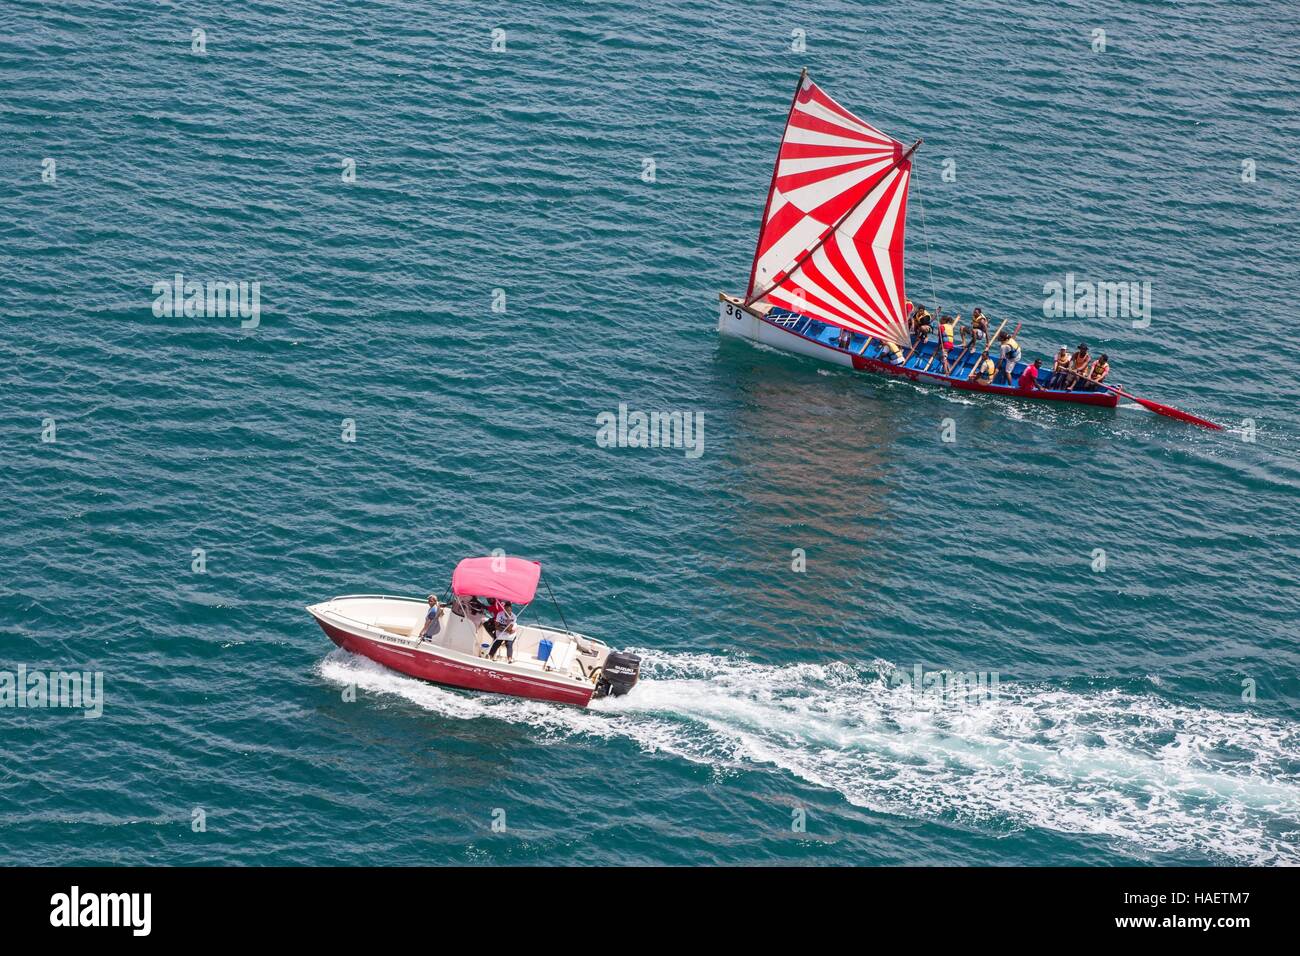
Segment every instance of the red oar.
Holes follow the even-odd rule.
[[[1147,399],[1139,397],[1127,392],[1120,388],[1097,382],[1092,382],[1097,386],[1118,395],[1132,400],[1155,413],[1214,430],[1222,430],[1223,426],[1185,411]],[[1081,376],[1087,381],[1093,381],[1085,376]]]

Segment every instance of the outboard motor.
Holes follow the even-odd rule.
[[[611,651],[607,656],[593,695],[596,698],[625,695],[637,682],[639,678],[640,657],[634,654]]]

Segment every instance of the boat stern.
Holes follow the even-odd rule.
[[[605,658],[596,681],[593,697],[599,699],[608,696],[622,696],[627,694],[639,680],[641,659],[638,655],[625,652],[610,651]]]

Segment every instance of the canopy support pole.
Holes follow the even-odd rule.
[[[564,627],[566,633],[570,634],[574,633],[568,627],[563,615],[550,587],[548,580],[542,574],[541,579],[546,588],[548,593]]]

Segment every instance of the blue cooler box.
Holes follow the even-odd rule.
[[[549,639],[540,639],[538,646],[537,657],[539,661],[545,662],[548,660],[553,648],[553,642]]]

